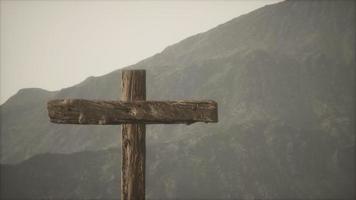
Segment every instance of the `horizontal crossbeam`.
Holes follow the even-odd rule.
[[[211,100],[203,101],[119,101],[99,101],[79,99],[61,99],[57,100],[48,101],[48,112],[51,122],[65,124],[86,124],[109,125],[135,123],[156,124],[189,124],[197,122],[204,122],[209,123],[218,121],[217,107],[217,103]]]

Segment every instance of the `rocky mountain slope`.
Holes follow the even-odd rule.
[[[219,124],[167,125],[152,125],[147,128],[148,166],[148,198],[260,198],[272,199],[299,198],[303,199],[342,198],[355,198],[354,147],[355,136],[354,123],[355,98],[354,94],[355,74],[355,1],[295,1],[291,0],[264,7],[230,21],[204,33],[193,36],[169,47],[160,53],[129,67],[147,69],[148,99],[164,100],[185,99],[215,99],[219,105]],[[81,126],[49,124],[46,111],[47,99],[69,97],[99,99],[118,99],[120,95],[120,70],[101,77],[91,77],[80,84],[51,93],[37,89],[23,89],[1,106],[1,163],[9,163],[2,166],[2,188],[7,188],[2,195],[23,195],[27,197],[85,198],[116,197],[120,155],[117,149],[102,150],[120,145],[120,127]],[[7,165],[24,160],[41,153],[70,153],[89,150],[99,152],[85,152],[68,155],[46,154],[34,157],[17,165]],[[39,188],[52,180],[56,180],[42,192]],[[26,177],[27,185],[19,184],[20,177]],[[104,186],[107,190],[91,190]],[[72,188],[63,183],[75,184]],[[69,176],[74,170],[76,176]],[[56,184],[64,186],[59,189]]]

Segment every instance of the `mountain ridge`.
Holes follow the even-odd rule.
[[[311,199],[351,199],[355,198],[354,185],[354,162],[355,120],[353,111],[355,107],[355,28],[353,24],[355,16],[355,1],[286,1],[259,9],[208,31],[168,47],[160,53],[125,69],[147,69],[147,99],[162,100],[191,99],[213,99],[219,103],[219,124],[169,125],[147,126],[147,172],[149,179],[148,197],[168,199],[181,198],[284,199],[288,198]],[[111,180],[119,180],[119,174],[115,171],[120,157],[120,129],[114,126],[67,126],[48,123],[45,98],[37,102],[34,107],[24,103],[21,110],[7,110],[8,114],[4,115],[2,106],[1,149],[1,163],[19,163],[11,167],[4,165],[9,171],[6,181],[21,174],[29,180],[42,179],[38,183],[30,182],[26,188],[18,188],[16,180],[6,194],[44,195],[35,194],[47,180],[41,172],[57,180],[59,185],[47,188],[47,192],[56,191],[55,197],[60,198],[98,198],[113,195],[113,190],[91,190],[102,185],[111,188],[117,188]],[[77,85],[58,91],[51,98],[117,99],[120,95],[120,69],[100,77],[90,78]],[[46,168],[54,155],[49,153],[74,153],[58,156],[58,162],[73,167],[70,171],[63,171],[63,179],[56,175],[55,168]],[[68,181],[73,181],[78,190],[65,188],[54,190]],[[86,169],[80,163],[92,163],[93,168]],[[110,157],[112,148],[116,149],[115,160]],[[36,164],[27,164],[30,157],[36,160]],[[82,160],[70,160],[77,155],[82,155]],[[36,179],[31,178],[32,170],[36,170]],[[74,171],[78,172],[73,179],[68,175]],[[35,155],[46,153],[44,157]],[[16,113],[15,119],[11,113]]]
[[[313,53],[306,57],[304,52],[300,55],[288,56],[283,48],[279,51],[272,50],[281,46],[284,41],[274,42],[277,39],[272,39],[268,42],[264,42],[266,35],[273,35],[267,38],[279,38],[277,34],[267,34],[275,29],[282,33],[289,31],[281,31],[286,28],[277,28],[284,24],[280,22],[284,15],[292,22],[305,21],[298,19],[306,9],[307,16],[316,16],[311,20],[317,25],[311,29],[312,26],[308,23],[307,27],[312,30],[313,34],[325,35],[330,36],[322,31],[315,30],[324,30],[325,28],[314,29],[324,23],[325,19],[321,14],[315,13],[313,9],[319,10],[321,13],[328,14],[329,21],[347,21],[338,25],[350,30],[349,26],[355,14],[351,11],[354,6],[354,2],[343,1],[342,3],[330,2],[321,2],[321,4],[314,2],[303,2],[282,2],[264,7],[256,10],[248,14],[235,18],[206,32],[191,37],[168,47],[160,53],[126,68],[142,68],[147,70],[147,79],[151,82],[147,87],[148,99],[155,99],[159,100],[193,98],[196,96],[203,98],[212,98],[216,96],[194,93],[200,86],[205,84],[204,73],[208,76],[218,76],[212,74],[214,63],[220,62],[226,62],[226,67],[219,67],[223,70],[235,71],[227,65],[237,65],[233,62],[241,62],[242,65],[246,64],[248,57],[245,59],[240,55],[246,55],[257,56],[251,59],[258,59],[264,55],[272,55],[271,59],[284,60],[295,60],[290,63],[286,63],[296,66],[301,64],[295,62],[304,62],[303,66],[299,67],[299,76],[310,77],[310,69],[315,65],[324,65],[325,71],[328,66],[330,71],[335,71],[333,64],[339,63],[324,50],[317,53]],[[46,101],[51,98],[77,98],[100,99],[118,99],[120,95],[120,70],[116,70],[103,76],[89,78],[76,85],[52,93],[48,93],[47,97],[37,101],[37,113],[46,113]],[[345,53],[346,58],[340,66],[345,67],[349,66],[350,69],[340,69],[340,72],[346,72],[343,76],[346,80],[339,80],[340,82],[344,81],[338,89],[342,91],[352,79],[352,74],[349,72],[352,66],[347,55],[354,55],[351,53]],[[207,46],[200,47],[193,52],[189,51],[191,45],[202,44],[201,40],[206,41]],[[8,135],[7,122],[6,117],[2,116],[3,124],[2,134]],[[48,124],[46,129],[57,127],[48,123],[47,115],[43,115],[40,123]],[[351,42],[346,45],[342,42],[343,48],[337,49],[351,49],[354,47]],[[183,72],[186,74],[192,73],[194,78],[183,78],[179,77]],[[205,49],[214,49],[218,52],[214,57],[210,57],[211,51],[205,51]],[[115,146],[119,145],[119,139],[114,137],[116,141],[104,146]],[[277,46],[269,49],[260,47],[266,46],[265,43],[274,44]],[[350,31],[344,31],[342,38],[350,38]],[[1,162],[4,162],[4,152],[10,152],[6,147],[2,151]],[[214,41],[222,37],[222,46],[216,46],[217,42]],[[3,112],[7,110],[7,104],[1,106],[3,115],[8,115]],[[174,76],[177,82],[168,80],[165,76]],[[88,129],[80,127],[78,132],[86,132]],[[204,61],[199,61],[200,55],[206,55]],[[154,88],[161,88],[162,93],[157,93]],[[110,132],[114,132],[114,128],[105,128]],[[254,26],[248,25],[250,17]],[[323,42],[311,40],[311,44]],[[15,146],[9,140],[7,146]],[[33,117],[28,116],[27,122],[21,122],[25,124]],[[298,10],[289,14],[285,14],[291,10]],[[256,28],[260,28],[265,31],[255,31]],[[320,49],[319,45],[315,45],[314,49]],[[265,15],[271,15],[273,18],[266,18]],[[44,149],[53,147],[53,144],[48,147],[43,146]],[[85,145],[77,151],[86,149]],[[99,135],[100,129],[94,128]],[[174,86],[180,81],[180,87]],[[238,44],[249,44],[243,47]],[[333,18],[334,15],[344,17]],[[331,64],[325,63],[326,58]],[[273,81],[272,75],[268,81]],[[74,149],[66,147],[64,153],[68,149]],[[228,50],[221,51],[219,50],[228,48]],[[161,83],[157,80],[162,80],[165,82]],[[323,38],[320,36],[316,37],[311,38]],[[174,47],[179,50],[173,51]],[[193,86],[189,88],[188,83]],[[345,94],[350,90],[347,88]],[[244,37],[251,37],[248,40]],[[260,41],[255,38],[262,38]],[[262,68],[258,69],[254,67],[261,72]],[[241,25],[245,29],[239,28]],[[185,55],[181,55],[180,50]],[[172,52],[177,54],[172,56]],[[95,88],[95,92],[92,92],[93,88]],[[166,84],[168,87],[161,86]],[[341,45],[335,45],[336,48]],[[308,47],[313,45],[305,45]],[[168,59],[162,57],[167,56]],[[281,70],[286,70],[281,67]],[[302,16],[303,19],[307,17]],[[96,138],[101,136],[97,135]]]

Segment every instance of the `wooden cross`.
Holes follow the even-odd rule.
[[[65,99],[53,100],[48,102],[48,111],[51,122],[65,124],[86,124],[105,125],[122,124],[122,159],[121,182],[121,200],[134,200],[145,199],[145,139],[145,124],[189,124],[197,122],[204,122],[209,123],[218,121],[217,107],[217,103],[211,100],[205,101],[146,101],[146,75],[145,70],[122,70],[122,101],[98,101],[79,99]]]

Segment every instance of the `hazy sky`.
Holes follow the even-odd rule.
[[[130,65],[161,51],[166,47],[194,34],[206,31],[233,18],[251,11],[262,6],[280,1],[281,0],[241,0],[239,1],[114,1],[1,1],[1,58],[0,78],[1,77],[0,103],[2,103],[22,88],[37,87],[49,90],[56,90],[79,83],[89,76],[99,76],[110,72],[116,69]]]

